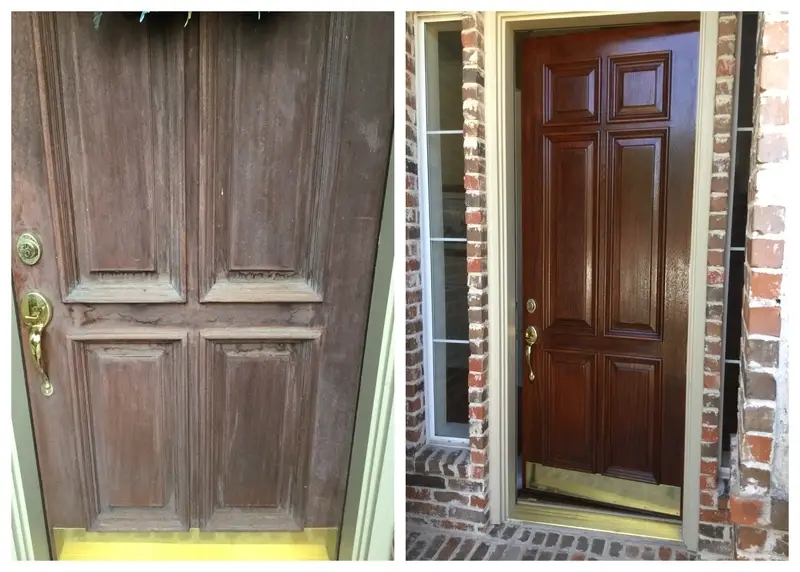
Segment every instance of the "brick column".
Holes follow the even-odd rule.
[[[765,12],[759,16],[758,49],[754,101],[754,126],[748,201],[748,216],[742,325],[743,364],[739,398],[738,462],[734,465],[731,492],[731,519],[735,525],[736,559],[788,559],[788,395],[786,373],[786,346],[781,343],[781,303],[790,292],[781,292],[784,267],[784,224],[786,208],[793,185],[788,160],[789,57],[788,46],[788,14],[784,12]]]
[[[712,176],[710,186],[710,209],[707,265],[706,317],[701,459],[699,533],[698,552],[705,558],[731,558],[733,554],[727,497],[723,493],[723,484],[719,478],[719,459],[721,420],[721,378],[724,364],[721,347],[725,273],[724,265],[729,202],[733,185],[730,175],[732,158],[732,119],[733,97],[735,93],[737,14],[732,12],[720,12],[718,23],[717,70],[715,96],[714,137]]]
[[[488,442],[486,421],[487,395],[485,386],[487,301],[486,297],[485,150],[483,115],[483,17],[478,13],[468,13],[462,18],[463,74],[462,82],[467,238],[467,257],[469,289],[470,357],[468,379],[462,380],[469,385],[470,448],[435,446],[425,442],[421,338],[421,286],[419,274],[419,224],[416,146],[418,135],[415,110],[414,77],[415,62],[412,15],[407,22],[407,87],[406,91],[407,135],[407,300],[407,410],[406,509],[409,522],[472,532],[484,530],[488,521],[486,446]]]
[[[484,52],[483,15],[480,11],[464,14],[462,19],[463,115],[465,173],[464,180],[466,196],[468,298],[470,352],[469,367],[469,415],[470,461],[469,475],[472,479],[485,480],[488,476],[488,391],[487,382],[488,360],[487,232],[486,225],[486,152],[484,112]],[[472,498],[471,505],[483,512],[483,523],[488,522],[488,501],[485,488]]]
[[[417,130],[415,83],[415,50],[413,16],[408,13],[406,23],[406,155],[406,318],[406,440],[407,454],[413,454],[426,442],[423,387],[422,289],[420,249],[420,222],[418,177]]]

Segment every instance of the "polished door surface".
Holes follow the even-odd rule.
[[[535,328],[538,335],[532,346],[519,336],[522,352],[530,347],[530,366],[524,362],[521,438],[524,460],[532,464],[680,488],[683,476],[688,287],[699,33],[696,21],[611,29],[527,39],[522,53],[522,221],[523,297],[536,302],[536,309],[523,308],[523,328]]]

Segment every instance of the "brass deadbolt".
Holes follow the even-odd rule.
[[[27,265],[33,265],[37,263],[41,257],[42,251],[41,245],[38,239],[32,234],[26,232],[19,236],[16,246],[18,255],[21,261]]]

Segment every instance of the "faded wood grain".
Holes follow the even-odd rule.
[[[187,28],[167,15],[142,26],[113,14],[96,33],[89,14],[17,13],[13,14],[12,233],[37,232],[45,250],[40,263],[29,267],[12,258],[14,296],[36,288],[53,302],[53,317],[44,334],[44,354],[55,392],[49,399],[38,392],[39,381],[25,345],[26,370],[49,526],[147,532],[198,527],[217,530],[285,530],[340,526],[392,125],[392,15],[387,13],[274,13],[260,24],[237,14],[197,14]]]

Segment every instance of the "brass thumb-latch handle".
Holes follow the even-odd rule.
[[[536,342],[538,338],[538,332],[534,326],[527,326],[524,337],[526,346],[525,350],[527,363],[529,368],[529,380],[532,381],[535,379],[531,363],[531,355],[532,347]]]
[[[48,397],[53,394],[53,387],[45,370],[42,341],[42,335],[52,316],[52,307],[49,301],[39,292],[33,291],[25,294],[21,302],[22,321],[29,332],[29,341],[31,353],[39,373],[42,379],[40,387],[42,394]]]

